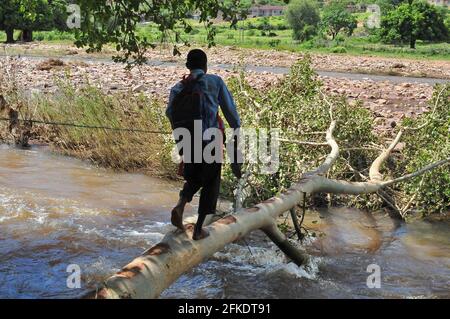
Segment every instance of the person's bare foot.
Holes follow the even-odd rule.
[[[172,210],[171,215],[171,221],[172,225],[183,231],[185,230],[183,223],[183,215],[185,206],[187,202],[183,199],[180,199],[180,200],[175,208]]]
[[[210,236],[209,232],[205,229],[203,227],[200,233],[194,232],[193,236],[193,240],[197,241],[200,240],[204,239]]]

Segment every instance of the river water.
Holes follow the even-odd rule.
[[[76,298],[81,296],[98,282],[119,269],[148,248],[160,241],[165,233],[174,229],[168,222],[169,211],[177,199],[178,184],[137,174],[116,173],[105,169],[99,169],[81,161],[52,154],[43,147],[35,147],[30,150],[20,150],[0,145],[0,265],[0,298]],[[304,247],[312,257],[309,265],[300,268],[290,263],[261,233],[256,232],[243,241],[231,244],[204,263],[183,276],[163,294],[163,298],[430,298],[450,298],[450,224],[446,222],[429,222],[421,221],[406,225],[396,223],[383,213],[370,214],[356,210],[341,208],[307,214],[306,225],[317,237],[306,240]],[[67,267],[74,264],[79,265],[82,275],[82,289],[67,288]],[[368,265],[379,267],[381,288],[367,288]],[[187,214],[194,214],[195,203],[188,209]]]

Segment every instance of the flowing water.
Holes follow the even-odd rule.
[[[36,147],[30,150],[20,150],[0,145],[0,298],[76,298],[81,296],[95,284],[122,267],[149,247],[160,241],[165,233],[174,229],[168,223],[168,212],[177,199],[178,184],[137,174],[120,174],[94,167],[81,161],[52,154],[42,147]],[[421,221],[406,225],[398,225],[383,213],[370,214],[350,209],[334,209],[308,215],[306,225],[316,233],[316,238],[307,240],[304,246],[312,257],[311,262],[307,267],[299,268],[287,262],[284,256],[257,231],[244,241],[231,244],[204,263],[183,276],[163,294],[162,298],[352,298],[356,297],[367,298],[379,297],[396,298],[450,298],[450,225],[445,222],[433,223]],[[68,289],[67,284],[67,267],[72,264],[79,265],[82,273],[82,289]],[[369,289],[366,284],[368,275],[367,267],[372,264],[380,266],[381,288]],[[188,210],[188,214],[193,214],[195,203]]]

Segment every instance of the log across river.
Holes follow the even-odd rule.
[[[169,212],[178,195],[178,184],[137,174],[116,173],[103,169],[99,169],[77,160],[52,154],[43,147],[35,147],[30,150],[20,150],[0,145],[0,276],[0,298],[76,298],[82,296],[96,284],[118,270],[133,258],[160,241],[173,228],[169,223]],[[263,235],[256,232],[244,241],[231,244],[207,261],[181,277],[163,293],[162,298],[287,298],[384,297],[439,298],[450,297],[450,223],[418,221],[407,225],[397,225],[383,213],[370,214],[352,209],[340,208],[308,214],[306,225],[317,234],[317,238],[307,240],[304,247],[312,257],[308,268],[299,268],[286,260],[285,256]],[[67,267],[74,264],[81,266],[82,289],[67,288]],[[366,284],[368,275],[367,268],[371,263],[381,267],[381,289],[369,289]],[[187,214],[194,214],[195,202]],[[228,203],[221,203],[223,208],[227,209]]]

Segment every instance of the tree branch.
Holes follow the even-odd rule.
[[[426,166],[418,171],[415,172],[390,181],[385,182],[381,184],[383,188],[394,184],[403,182],[410,179],[420,176],[441,166],[443,166],[449,163],[450,161],[450,157],[448,157],[448,158],[431,164]]]
[[[423,168],[415,172],[390,181],[380,182],[368,181],[370,182],[350,182],[330,179],[319,176],[313,179],[315,192],[320,192],[336,194],[345,194],[354,195],[379,192],[379,190],[387,187],[422,175],[450,162],[450,157],[426,166]]]
[[[306,141],[295,141],[287,139],[279,139],[280,142],[290,143],[294,144],[310,146],[329,146],[329,144],[327,143],[314,142]]]
[[[381,181],[383,180],[383,176],[380,172],[381,165],[384,163],[398,144],[404,132],[404,130],[400,130],[400,132],[399,132],[394,140],[387,149],[382,152],[379,156],[372,164],[370,168],[369,174],[370,180],[376,182]]]
[[[308,175],[322,175],[327,173],[335,163],[339,156],[339,146],[335,140],[333,134],[336,127],[336,121],[333,120],[327,132],[326,136],[327,144],[331,147],[331,151],[328,155],[323,164],[320,166],[315,170],[309,173]]]
[[[278,228],[275,223],[269,226],[262,229],[262,230],[280,249],[284,253],[298,266],[304,265],[308,260],[308,256],[302,252],[292,244]]]

